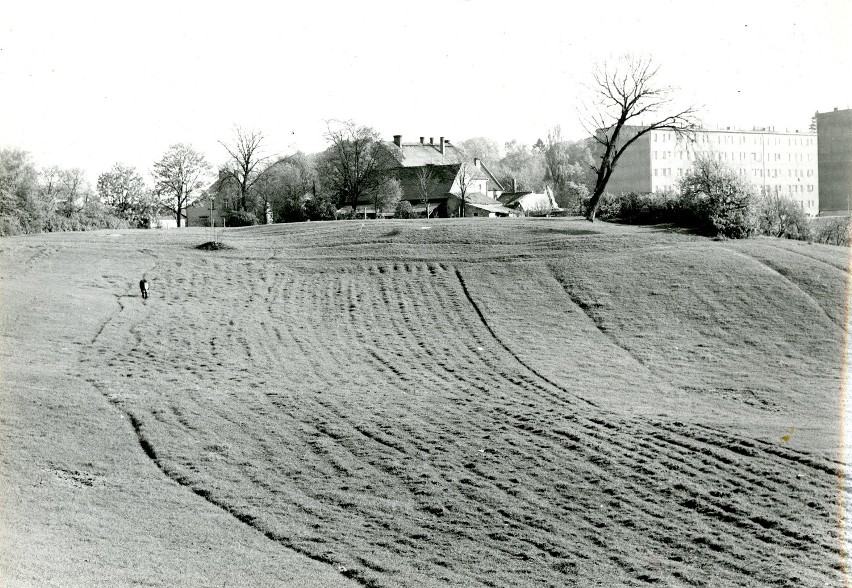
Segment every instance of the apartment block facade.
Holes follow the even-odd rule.
[[[781,194],[795,199],[808,215],[817,215],[820,209],[817,146],[817,133],[779,132],[769,129],[747,131],[703,129],[695,132],[691,138],[678,137],[674,131],[652,131],[640,137],[622,154],[610,180],[607,191],[618,194],[632,192],[657,192],[677,189],[677,182],[690,168],[697,155],[704,154],[718,158],[754,185],[759,193]],[[635,133],[639,130],[634,128],[627,131]]]
[[[852,109],[839,110],[817,114],[818,156],[819,160],[818,173],[820,185],[820,215],[848,214],[852,209]]]

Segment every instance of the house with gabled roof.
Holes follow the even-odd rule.
[[[497,199],[504,191],[502,184],[479,158],[468,161],[463,152],[443,136],[436,144],[433,138],[420,137],[418,142],[404,143],[401,135],[395,135],[392,141],[385,144],[398,166],[394,171],[400,182],[403,194],[402,199],[409,201],[416,212],[433,216],[457,216],[462,214],[462,192],[464,192],[464,216],[515,216],[515,211],[502,205]],[[432,179],[427,202],[423,201],[419,178],[427,170]]]

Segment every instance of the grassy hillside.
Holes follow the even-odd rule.
[[[511,586],[619,585],[714,586],[842,586],[845,560],[840,527],[841,366],[848,249],[779,241],[717,242],[682,234],[565,219],[454,220],[315,223],[233,230],[225,234],[230,251],[197,251],[193,246],[210,239],[204,231],[102,233],[2,240],[4,389],[2,419],[6,536],[27,545],[4,551],[0,571],[16,585],[77,585],[71,574],[87,574],[81,585],[145,582],[151,585],[195,584],[274,585],[353,581],[368,586]],[[134,288],[144,272],[151,284],[151,298],[144,302]]]

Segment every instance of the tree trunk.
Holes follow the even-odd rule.
[[[600,199],[604,190],[596,188],[595,191],[589,201],[588,206],[586,213],[586,219],[591,222],[595,222],[596,214],[599,205]]]
[[[600,200],[611,177],[613,164],[609,169],[603,168],[598,172],[596,183],[592,196],[589,201],[586,213],[586,219],[591,222],[595,221],[596,215]]]
[[[181,201],[180,197],[177,198],[176,217],[176,222],[177,228],[181,228]]]

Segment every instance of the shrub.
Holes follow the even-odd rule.
[[[779,194],[768,194],[760,198],[757,209],[758,229],[762,235],[802,240],[809,240],[811,236],[811,227],[806,214],[800,204],[793,199]]]
[[[363,219],[363,214],[359,214],[354,210],[348,209],[348,206],[347,209],[336,212],[336,220],[352,220]]]
[[[694,161],[693,166],[679,182],[680,194],[680,205],[684,212],[681,217],[691,216],[695,223],[696,228],[708,234],[719,235],[730,238],[745,238],[753,235],[757,226],[752,186],[733,170],[711,155],[701,155]]]
[[[414,214],[411,203],[407,201],[400,201],[397,205],[395,209],[395,218],[402,219],[409,219],[414,218]]]
[[[231,211],[226,216],[226,222],[229,227],[239,227],[252,226],[258,223],[257,217],[254,213],[247,211]]]
[[[334,204],[330,199],[319,196],[307,200],[304,210],[306,215],[309,220],[333,220],[336,216],[336,208]]]
[[[601,197],[599,201],[596,217],[602,220],[617,221],[621,221],[621,198],[611,193],[605,192]],[[587,209],[588,196],[580,207],[581,211]]]
[[[683,226],[695,226],[695,221],[690,210],[683,208],[680,197],[674,191],[665,191],[656,193],[630,193],[619,196],[605,193],[600,200],[596,216],[604,220],[616,220],[620,222],[632,224],[648,224],[671,223]]]
[[[4,215],[0,217],[0,236],[10,236],[19,235],[24,232],[19,219],[13,215]]]
[[[668,191],[667,192],[651,193],[646,194],[632,193],[623,196],[620,202],[620,217],[626,222],[640,224],[674,223],[679,221],[680,206],[678,197],[675,193]]]
[[[307,219],[306,205],[302,204],[301,200],[291,198],[286,200],[280,205],[279,216],[279,222],[301,222]]]
[[[850,246],[850,231],[852,231],[852,217],[848,216],[831,216],[829,217],[819,217],[811,220],[811,239],[815,242],[824,244]]]

